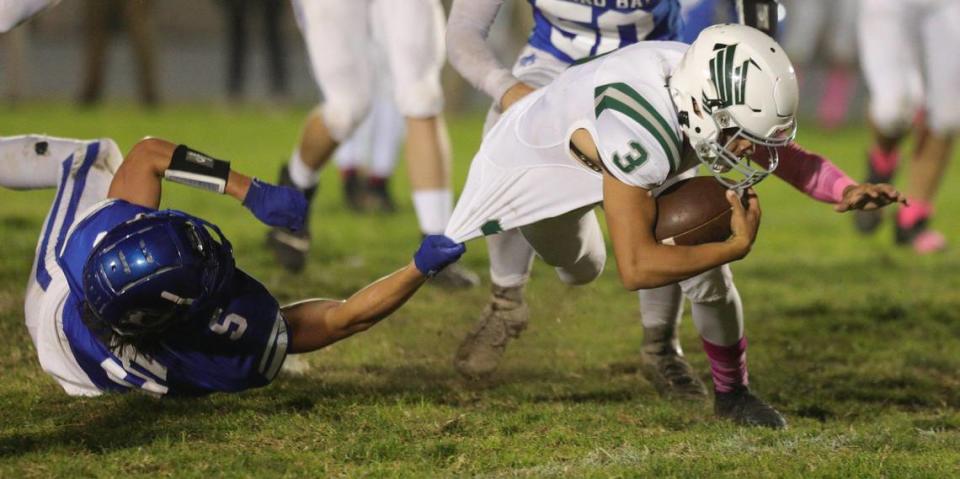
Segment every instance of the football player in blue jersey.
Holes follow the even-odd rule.
[[[266,225],[295,229],[303,227],[307,201],[296,189],[271,185],[230,170],[230,163],[161,139],[150,138],[139,141],[124,159],[114,141],[107,139],[85,141],[32,136],[0,138],[0,186],[15,189],[58,188],[39,240],[25,298],[26,323],[43,368],[71,395],[97,395],[107,391],[139,390],[163,396],[233,392],[266,385],[274,378],[288,354],[310,352],[367,329],[397,309],[432,275],[460,257],[465,248],[442,236],[427,236],[410,264],[366,287],[345,301],[308,300],[282,307],[263,285],[235,266],[232,245],[214,224],[183,212],[158,209],[163,178],[234,197]]]
[[[486,41],[490,27],[505,0],[454,0],[446,33],[449,61],[469,82],[489,95],[494,101],[484,126],[484,134],[490,130],[505,110],[528,94],[549,84],[572,64],[601,55],[643,40],[680,40],[684,32],[680,2],[676,0],[528,0],[535,22],[528,41],[511,70],[501,64]],[[531,271],[535,251],[515,228],[486,238],[490,258],[491,298],[471,333],[467,335],[456,353],[454,365],[466,377],[487,377],[496,369],[508,343],[527,327],[529,316],[523,292]],[[645,373],[663,395],[699,399],[706,397],[706,389],[684,357],[678,341],[677,331],[683,299],[679,285],[670,285],[660,288],[639,291],[641,317],[644,328],[642,355]],[[738,20],[771,34],[775,32],[778,3],[774,0],[735,0]],[[724,304],[724,311],[730,310],[730,304]]]

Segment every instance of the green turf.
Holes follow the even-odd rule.
[[[461,382],[450,365],[453,350],[486,301],[486,288],[454,293],[426,288],[397,314],[369,332],[308,357],[313,369],[302,377],[283,377],[263,390],[191,400],[158,400],[138,395],[80,399],[67,397],[40,369],[22,319],[23,292],[38,231],[53,192],[0,192],[0,223],[5,253],[0,256],[0,477],[101,476],[387,476],[658,477],[662,476],[903,477],[947,477],[960,475],[960,254],[956,248],[938,256],[920,258],[892,246],[889,224],[873,239],[855,235],[851,220],[771,179],[759,186],[765,219],[753,254],[733,267],[746,310],[753,387],[789,418],[787,431],[744,429],[713,418],[709,404],[682,404],[663,401],[637,372],[637,352],[641,334],[635,296],[620,287],[613,263],[594,285],[565,288],[543,264],[537,264],[529,290],[533,324],[510,349],[495,382],[482,388]],[[283,301],[312,296],[343,296],[408,261],[419,240],[402,171],[394,185],[401,212],[394,216],[352,216],[342,209],[336,173],[329,169],[313,217],[315,247],[307,273],[293,278],[278,270],[261,247],[265,228],[231,200],[167,185],[165,205],[185,209],[221,224],[236,246],[239,265],[264,282]],[[219,110],[199,107],[171,109],[149,114],[118,107],[83,112],[56,105],[35,105],[0,116],[0,130],[6,134],[36,132],[75,137],[113,136],[124,149],[145,134],[167,137],[232,160],[235,167],[271,179],[296,140],[303,111]],[[800,142],[824,152],[859,177],[867,133],[859,128],[826,133],[802,125]],[[479,140],[480,116],[450,119],[459,186]],[[935,225],[960,242],[958,170],[946,178]],[[707,365],[688,317],[682,334],[690,362],[708,379]],[[464,260],[468,266],[485,272],[485,246],[475,241]]]

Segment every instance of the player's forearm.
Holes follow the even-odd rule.
[[[306,352],[316,350],[368,329],[389,315],[405,303],[427,279],[412,263],[411,264],[373,283],[359,291],[345,301],[317,300],[308,300],[284,307],[283,314],[287,319],[291,329],[291,352]]]
[[[843,197],[844,189],[857,183],[834,164],[824,157],[804,149],[795,143],[791,143],[786,146],[778,148],[779,162],[774,174],[814,199],[829,203],[838,203]],[[760,161],[765,162],[766,158],[760,157]]]
[[[621,280],[625,288],[632,290],[655,288],[684,280],[719,266],[743,258],[749,250],[749,246],[737,237],[726,241],[693,246],[676,246],[653,244],[641,246],[632,254],[617,255],[617,262]]]
[[[448,55],[451,65],[470,83],[487,94],[495,101],[499,101],[507,90],[519,81],[497,59],[486,40],[491,26],[504,0],[455,0],[452,6],[448,22],[446,37]]]

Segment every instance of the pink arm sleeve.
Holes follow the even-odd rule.
[[[814,199],[829,203],[838,203],[842,198],[844,188],[857,183],[830,161],[824,157],[806,150],[792,141],[789,145],[778,148],[779,164],[774,174]],[[763,164],[767,163],[766,153],[762,148],[757,160]]]

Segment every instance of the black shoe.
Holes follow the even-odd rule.
[[[388,179],[384,178],[369,178],[367,184],[367,199],[372,205],[374,209],[381,213],[391,214],[396,212],[396,206],[390,194],[388,187]]]
[[[719,417],[729,419],[738,424],[748,426],[758,426],[781,429],[786,427],[786,421],[778,411],[755,396],[744,386],[739,386],[732,391],[727,393],[715,392],[715,414]]]
[[[266,240],[267,247],[273,251],[276,261],[285,269],[294,273],[300,272],[304,269],[310,246],[309,222],[310,214],[310,206],[317,189],[317,185],[305,190],[300,189],[307,201],[306,221],[302,230],[296,231],[284,228],[274,228],[268,232]],[[286,163],[281,168],[278,184],[284,186],[296,187],[290,179]]]
[[[362,212],[366,209],[365,192],[362,179],[359,174],[355,169],[351,169],[342,171],[343,185],[343,193],[345,203],[349,209],[358,212]]]
[[[855,210],[853,216],[856,229],[863,234],[869,234],[874,232],[880,225],[883,219],[883,212],[881,208],[867,211],[863,210]],[[868,151],[867,158],[867,166],[868,174],[865,183],[890,183],[893,178],[892,174],[885,175],[880,173],[874,168]]]

